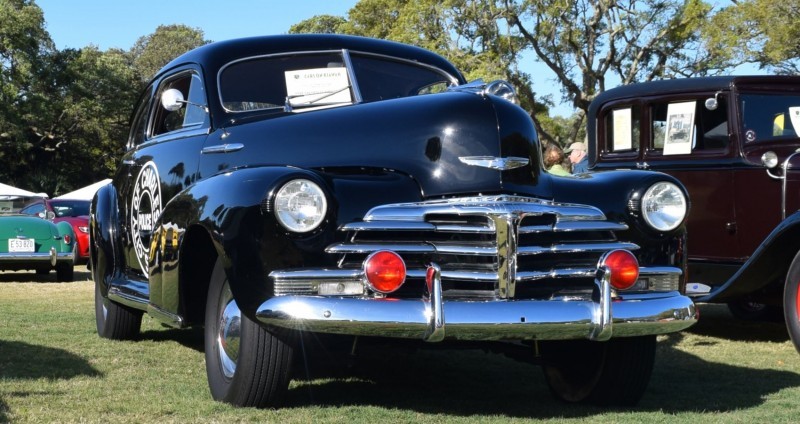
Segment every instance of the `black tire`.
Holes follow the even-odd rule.
[[[100,291],[99,284],[95,283],[95,308],[96,326],[98,334],[102,337],[117,340],[131,340],[136,338],[140,332],[142,316],[142,312],[122,306],[104,297]]]
[[[756,302],[746,298],[743,298],[727,303],[727,306],[732,315],[737,319],[745,321],[760,322],[774,322],[783,318],[783,313],[780,307]]]
[[[639,336],[641,337],[615,338],[603,343],[584,340],[546,342],[540,344],[542,356],[544,360],[543,369],[545,377],[551,392],[556,398],[569,403],[588,403],[603,406],[634,406],[639,402],[649,382],[655,360],[656,336]]]
[[[73,281],[74,277],[74,266],[71,264],[58,264],[56,267],[56,280],[59,282],[66,282]]]
[[[784,317],[789,335],[797,351],[800,353],[800,259],[800,252],[798,252],[791,264],[786,277],[783,299],[784,313]]]
[[[292,366],[293,348],[290,340],[272,334],[240,312],[232,295],[221,261],[217,260],[212,274],[207,301],[205,316],[205,353],[208,382],[212,397],[216,400],[244,407],[275,407],[281,404],[288,389]]]

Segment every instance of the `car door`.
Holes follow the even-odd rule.
[[[135,280],[147,279],[149,275],[148,265],[150,250],[150,239],[164,206],[194,180],[200,151],[210,129],[210,118],[207,111],[207,98],[201,70],[192,66],[186,66],[173,71],[158,80],[145,92],[134,115],[127,153],[123,157],[116,181],[125,181],[118,189],[123,238],[123,248],[128,275]],[[184,100],[178,110],[169,110],[162,105],[161,96],[169,90],[179,90]]]

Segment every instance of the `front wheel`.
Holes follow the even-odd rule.
[[[605,406],[635,406],[641,398],[649,382],[655,359],[656,336],[639,336],[641,337],[615,338],[605,342],[597,342],[585,340],[559,341],[544,342],[540,344],[542,356],[544,360],[543,369],[548,386],[555,397],[570,403],[588,403]]]
[[[103,296],[98,283],[95,283],[95,306],[96,326],[98,334],[102,337],[117,340],[130,340],[136,338],[140,332],[142,316],[142,312],[125,307],[114,302],[108,299]]]
[[[800,252],[798,252],[791,264],[788,272],[786,278],[783,298],[784,316],[788,332],[793,343],[797,351],[800,352],[800,258]]]
[[[233,296],[220,260],[218,260],[213,271],[207,300],[205,320],[205,351],[207,375],[211,394],[214,399],[238,406],[273,407],[280,405],[288,389],[293,353],[292,345],[287,341],[270,333],[241,313]]]

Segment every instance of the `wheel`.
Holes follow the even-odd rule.
[[[540,348],[544,360],[543,369],[545,377],[552,394],[557,398],[570,403],[589,403],[605,406],[633,406],[637,404],[644,392],[649,382],[655,359],[656,336],[642,336],[626,338],[615,338],[605,342],[596,342],[585,340],[563,341],[541,343]]]
[[[786,277],[783,299],[784,313],[784,317],[789,335],[797,351],[800,352],[800,258],[800,252],[798,252],[791,264]]]
[[[60,282],[73,281],[74,277],[74,268],[72,264],[58,264],[56,267],[56,280]]]
[[[775,321],[782,318],[783,314],[780,307],[756,302],[745,298],[727,303],[728,309],[735,318],[746,321]]]
[[[292,364],[293,351],[292,344],[288,339],[273,335],[241,313],[231,292],[221,261],[218,259],[212,274],[206,308],[205,323],[205,349],[206,365],[209,388],[214,399],[238,406],[273,407],[280,405],[288,389]]]
[[[125,307],[103,297],[98,283],[95,283],[95,308],[96,326],[98,334],[102,337],[117,340],[130,340],[136,338],[140,331],[141,326],[142,312]]]

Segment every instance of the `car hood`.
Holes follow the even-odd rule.
[[[54,237],[58,235],[55,225],[50,222],[37,217],[33,217],[26,215],[2,215],[0,218],[0,239],[6,240],[10,238],[22,237],[40,239],[46,239]]]
[[[355,105],[332,109],[245,117],[209,136],[205,147],[242,143],[245,147],[241,151],[225,155],[223,164],[216,159],[222,155],[203,155],[199,173],[205,176],[240,165],[258,166],[261,157],[261,165],[282,165],[321,170],[327,172],[384,169],[408,175],[415,180],[425,197],[470,193],[492,193],[502,191],[509,185],[534,185],[540,173],[540,156],[536,134],[531,119],[524,110],[500,98],[461,92],[450,92]],[[495,169],[506,165],[513,158],[524,158],[528,164],[509,170]]]

